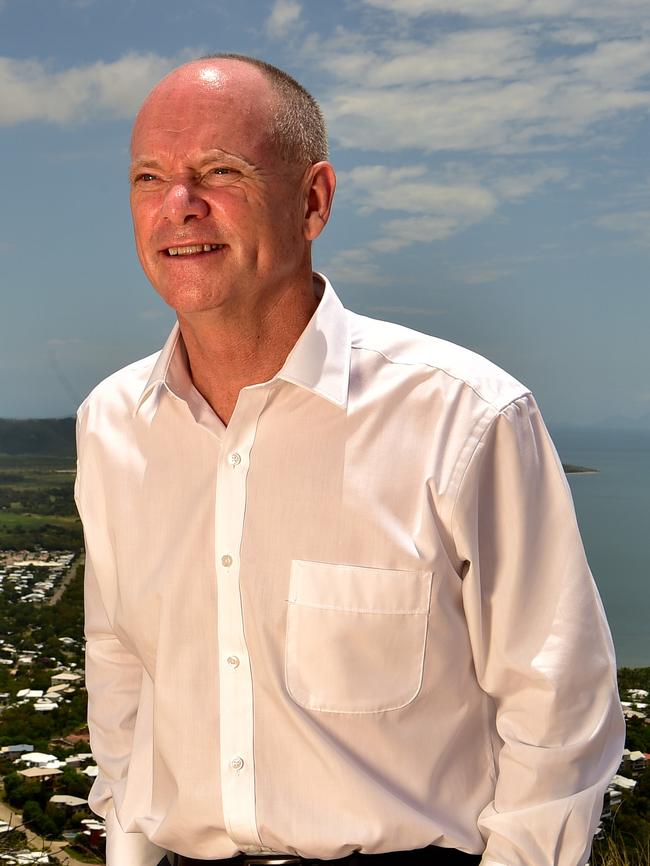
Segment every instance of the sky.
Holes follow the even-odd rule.
[[[533,389],[549,426],[608,426],[650,429],[650,266],[650,18],[646,0],[298,0],[182,0],[0,0],[0,417],[59,417],[72,414],[93,385],[112,371],[161,348],[174,318],[142,275],[133,247],[128,200],[128,141],[132,120],[147,91],[173,66],[209,52],[230,51],[262,57],[293,74],[320,101],[327,119],[338,183],[332,219],[314,249],[315,267],[328,275],[348,308],[460,343],[490,358]]]

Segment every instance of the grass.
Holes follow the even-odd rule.
[[[69,458],[27,457],[0,455],[0,549],[26,549],[39,546],[51,549],[75,549],[81,545],[81,527],[73,502],[73,492],[75,461]]]
[[[11,511],[0,512],[0,533],[3,528],[13,532],[17,526],[22,526],[29,531],[35,531],[46,525],[69,526],[73,526],[79,522],[77,517],[65,515],[44,515],[28,513],[19,513]]]
[[[77,845],[69,845],[62,850],[72,858],[81,862],[93,864],[101,864],[103,861],[83,848]]]
[[[591,866],[650,866],[650,847],[639,844],[631,850],[623,845],[621,841],[613,837],[607,837],[607,839],[595,845],[589,862]]]

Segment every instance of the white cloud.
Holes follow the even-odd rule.
[[[349,46],[341,46],[344,56],[323,57],[320,63],[329,73],[345,81],[352,76],[370,87],[388,87],[443,82],[458,82],[489,78],[511,80],[524,72],[530,66],[533,41],[531,36],[511,29],[498,28],[494,29],[469,30],[449,34],[431,41],[398,40],[387,46],[378,46],[373,50],[349,50]]]
[[[647,0],[624,0],[624,2],[612,2],[612,0],[488,0],[408,0],[362,0],[367,6],[393,13],[395,16],[458,15],[482,19],[505,15],[527,19],[546,19],[559,16],[587,19],[622,18],[647,15]]]
[[[547,183],[559,182],[564,180],[569,175],[565,166],[547,166],[515,174],[500,174],[493,180],[493,185],[498,196],[503,200],[511,202],[517,201],[535,192]]]
[[[266,25],[267,32],[270,37],[274,39],[284,39],[296,25],[300,18],[302,10],[301,3],[297,0],[276,0]]]
[[[392,219],[383,223],[381,227],[382,236],[367,245],[370,250],[382,253],[389,253],[396,252],[415,243],[429,243],[446,239],[467,225],[468,221],[463,222],[457,218],[440,215]]]
[[[476,224],[494,214],[501,205],[517,202],[548,184],[563,180],[568,173],[564,166],[529,167],[526,171],[515,173],[490,168],[482,172],[453,162],[440,168],[437,177],[431,177],[427,167],[421,164],[397,167],[378,165],[364,165],[339,174],[339,190],[344,202],[355,205],[358,215],[365,216],[378,212],[393,212],[393,217],[380,223],[377,237],[356,250],[347,251],[348,260],[358,264],[369,264],[372,254],[396,252],[416,243],[430,243],[443,240]]]
[[[367,5],[400,15],[418,16],[430,14],[452,14],[475,15],[497,14],[507,12],[515,12],[522,0],[490,0],[488,13],[485,0],[363,0]]]
[[[393,168],[380,165],[358,167],[339,175],[343,198],[351,198],[357,201],[359,212],[365,215],[377,210],[393,210],[416,214],[427,214],[438,213],[459,218],[474,217],[479,218],[492,212],[497,204],[495,196],[488,190],[469,184],[449,184],[433,182],[426,179],[427,167],[422,165]]]
[[[334,80],[323,101],[333,139],[344,147],[380,151],[397,151],[406,147],[428,153],[443,151],[485,151],[502,154],[549,150],[578,145],[582,147],[601,138],[606,123],[611,136],[612,120],[641,119],[650,110],[650,33],[644,34],[641,27],[633,37],[594,35],[587,26],[568,29],[511,24],[507,27],[470,26],[459,32],[446,32],[425,23],[412,25],[412,33],[379,40],[374,32],[367,36],[338,29],[327,41],[311,36],[307,53]]]
[[[339,251],[333,259],[320,268],[327,273],[329,278],[342,284],[378,285],[387,282],[386,276],[382,274],[381,268],[376,258],[372,256],[369,250],[362,248],[351,249]]]
[[[182,59],[189,59],[190,55],[170,58],[150,54],[129,54],[113,62],[98,61],[90,65],[74,67],[60,71],[51,70],[40,61],[0,57],[0,90],[3,94],[0,110],[0,124],[13,124],[29,121],[45,121],[66,124],[99,116],[122,119],[132,117],[146,94],[157,81]]]
[[[475,285],[492,284],[497,283],[513,273],[513,269],[510,268],[486,265],[476,265],[474,266],[466,266],[454,268],[453,275],[463,283],[470,285]]]
[[[628,210],[624,212],[614,212],[600,216],[594,220],[594,224],[599,228],[615,232],[624,233],[636,243],[646,247],[650,247],[650,210],[641,209],[634,211]]]

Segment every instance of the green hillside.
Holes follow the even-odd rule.
[[[75,419],[71,417],[56,419],[0,419],[0,455],[22,456],[75,457]]]

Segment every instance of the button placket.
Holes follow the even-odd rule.
[[[262,846],[256,825],[253,741],[253,692],[250,661],[245,638],[240,583],[241,550],[246,502],[246,485],[249,468],[249,456],[254,442],[258,420],[268,397],[262,389],[253,388],[242,391],[222,444],[223,449],[218,471],[215,517],[218,635],[222,673],[219,679],[221,776],[223,812],[228,834],[239,847]]]

